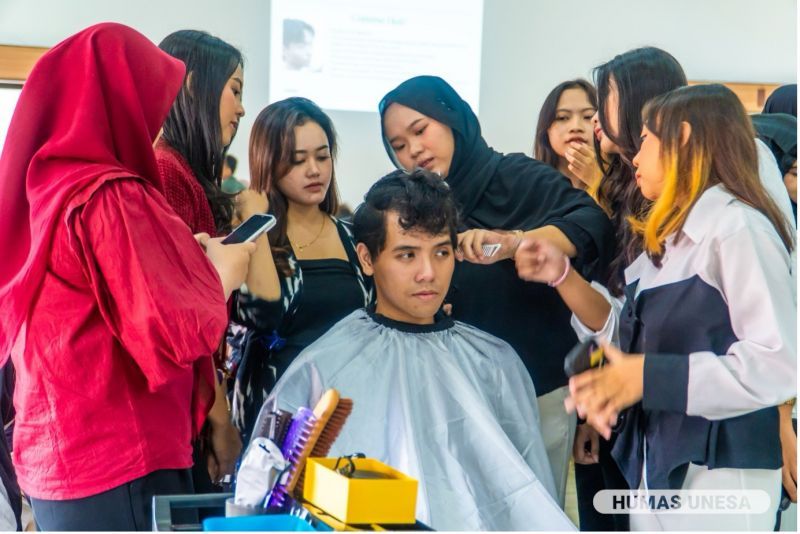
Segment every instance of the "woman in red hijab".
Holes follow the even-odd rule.
[[[164,199],[152,145],[183,80],[184,67],[136,31],[118,24],[97,24],[67,39],[42,56],[25,84],[12,119],[0,163],[0,247],[6,259],[0,263],[0,364],[10,353],[17,372],[15,403],[17,411],[13,455],[20,486],[31,497],[37,525],[46,530],[150,530],[150,507],[153,494],[191,493],[191,438],[200,428],[213,399],[214,376],[211,355],[227,324],[226,298],[244,279],[253,244],[226,246],[204,236],[205,256],[189,230]]]

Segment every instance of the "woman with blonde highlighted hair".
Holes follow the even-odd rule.
[[[632,230],[642,237],[644,251],[626,270],[626,301],[619,320],[619,347],[605,346],[608,365],[572,377],[567,408],[574,409],[604,436],[619,432],[612,454],[632,489],[664,490],[677,497],[669,515],[653,511],[631,515],[631,530],[771,530],[780,494],[782,461],[777,406],[796,396],[796,308],[792,294],[785,289],[791,284],[790,251],[795,247],[792,230],[759,178],[757,153],[751,122],[735,94],[720,84],[680,88],[650,101],[643,111],[642,145],[634,160],[636,182],[644,197],[654,203],[647,211],[630,219]],[[758,490],[765,507],[740,508],[732,515],[711,507],[687,516],[688,495],[677,490],[723,490],[739,500],[742,490]]]
[[[637,186],[633,161],[641,146],[642,110],[648,101],[687,84],[686,77],[677,59],[667,52],[653,47],[645,47],[628,51],[595,68],[595,80],[598,90],[598,112],[595,116],[595,134],[600,150],[609,157],[609,165],[601,164],[604,174],[594,197],[611,218],[618,238],[615,256],[604,284],[582,279],[574,270],[561,277],[564,267],[564,255],[552,244],[540,239],[523,241],[515,256],[515,265],[520,277],[533,282],[560,281],[556,290],[573,313],[571,324],[581,340],[591,337],[604,338],[615,343],[618,337],[620,312],[625,301],[625,268],[632,264],[643,250],[642,235],[633,231],[629,220],[631,216],[647,213],[652,204]],[[628,514],[599,514],[591,504],[594,495],[602,489],[624,489],[626,484],[610,454],[616,435],[609,441],[601,440],[588,424],[580,424],[577,429],[573,450],[576,467],[576,484],[580,502],[589,502],[588,506],[579,507],[581,527],[596,530],[628,530]],[[787,221],[793,220],[790,202],[774,157],[767,145],[757,139],[755,143],[760,181]],[[781,417],[781,435],[784,451],[796,450],[790,418]],[[784,481],[792,494],[796,472],[788,461],[784,471]],[[794,250],[791,256],[793,266],[796,260]],[[592,468],[599,465],[601,475]]]

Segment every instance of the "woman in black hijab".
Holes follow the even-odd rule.
[[[478,119],[469,106],[448,83],[438,77],[422,76],[407,80],[385,96],[379,105],[385,149],[396,166],[410,171],[419,167],[438,173],[450,185],[459,204],[464,230],[459,236],[459,245],[467,262],[457,264],[447,301],[455,318],[480,328],[508,342],[521,357],[532,377],[539,400],[542,428],[551,464],[562,499],[575,422],[565,414],[562,402],[567,381],[563,369],[564,357],[578,340],[570,325],[571,313],[553,288],[545,284],[523,282],[517,274],[512,259],[522,237],[545,238],[559,246],[572,260],[565,265],[565,274],[573,267],[589,279],[601,275],[613,250],[613,232],[608,218],[588,195],[571,187],[566,179],[552,167],[521,154],[504,155],[490,148],[482,136]],[[482,244],[498,243],[502,246],[491,258],[483,255]]]
[[[750,116],[759,139],[763,141],[774,155],[792,204],[795,227],[797,223],[797,121],[796,116],[781,112],[769,112]]]
[[[797,117],[797,84],[789,84],[777,88],[767,99],[762,113],[766,114],[779,113],[785,113]]]

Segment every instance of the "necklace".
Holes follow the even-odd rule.
[[[299,245],[301,244],[293,245],[298,251],[301,251],[315,243],[319,238],[324,230],[325,224],[327,217],[323,215],[322,219],[322,223],[318,233],[311,241],[305,244]]]

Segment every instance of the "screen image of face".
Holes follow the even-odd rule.
[[[386,0],[271,0],[269,100],[273,102],[301,94],[327,110],[374,112],[375,105],[386,92],[411,76],[434,73],[455,83],[458,90],[477,114],[479,106],[484,0],[408,0],[401,2]]]

